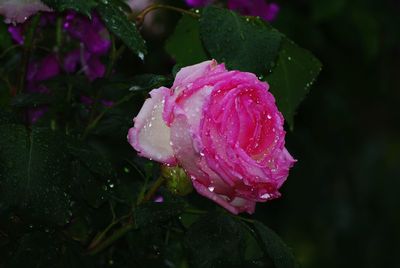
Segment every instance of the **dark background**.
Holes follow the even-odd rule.
[[[400,115],[398,108],[400,97],[400,1],[376,1],[316,0],[312,1],[281,1],[281,11],[274,25],[302,46],[312,51],[322,62],[324,66],[319,78],[308,97],[302,104],[295,119],[295,127],[293,132],[288,131],[287,138],[288,148],[298,160],[282,190],[282,199],[258,206],[256,215],[275,229],[294,250],[303,267],[400,267],[396,257],[399,251],[400,201],[399,195],[400,181]]]

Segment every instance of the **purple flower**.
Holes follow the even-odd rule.
[[[158,203],[163,203],[164,201],[164,199],[162,195],[158,195],[154,197],[153,202]]]
[[[74,38],[78,40],[83,43],[89,52],[100,55],[107,53],[110,47],[111,43],[108,32],[101,21],[99,17],[95,14],[92,15],[92,20],[82,16],[74,12],[69,12],[65,19],[64,25],[64,29]]]
[[[213,0],[186,0],[187,5],[191,6],[192,7],[200,7],[205,6],[210,4]]]
[[[104,76],[106,69],[104,65],[100,60],[99,56],[95,54],[89,52],[83,47],[77,49],[72,51],[65,56],[64,61],[64,68],[67,73],[72,73],[78,71],[80,66],[82,70],[88,78],[88,79],[92,81],[96,79]]]
[[[264,0],[251,0],[253,1],[245,0],[229,0],[228,3],[228,8],[237,11],[243,15],[258,16],[262,18],[267,21],[273,21],[276,17],[279,11],[279,7],[277,4],[273,3],[269,3],[269,4]]]
[[[42,93],[46,94],[49,93],[49,89],[40,82],[50,79],[58,75],[61,71],[59,63],[56,56],[54,54],[50,54],[41,60],[41,61],[30,63],[28,67],[27,76],[27,83],[26,92],[33,93]],[[31,124],[35,123],[36,121],[46,113],[48,109],[46,105],[34,108],[30,108],[27,113],[28,121]]]
[[[60,72],[60,66],[56,56],[53,54],[49,54],[43,59],[39,62],[29,64],[27,75],[27,80],[30,82],[35,82],[47,80],[59,74]]]
[[[8,32],[10,33],[11,37],[16,44],[22,45],[24,41],[23,30],[22,26],[20,24],[18,25],[10,25],[8,28]]]
[[[111,45],[109,34],[99,17],[95,14],[92,15],[92,21],[74,12],[69,12],[66,17],[64,23],[64,28],[70,36],[78,40],[81,44],[80,48],[72,51],[65,56],[64,63],[64,70],[69,73],[75,72],[81,68],[81,69],[91,81],[104,76],[106,69],[100,58],[103,55],[107,54]]]
[[[89,106],[93,105],[94,101],[93,98],[83,95],[80,98],[81,103],[82,103],[87,106]],[[114,102],[113,101],[105,100],[100,100],[100,102],[103,106],[108,107],[109,107],[113,106]]]

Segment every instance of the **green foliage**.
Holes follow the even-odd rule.
[[[265,79],[267,80],[270,85],[270,90],[276,99],[279,110],[283,113],[285,119],[289,124],[292,130],[294,126],[294,115],[297,108],[309,91],[312,84],[313,84],[321,69],[321,62],[305,49],[301,48],[284,36],[276,65],[271,74],[267,75]]]
[[[257,18],[248,18],[240,16],[234,12],[214,7],[206,7],[203,11],[200,21],[200,33],[205,49],[209,52],[210,56],[220,62],[225,62],[228,68],[251,72],[258,74],[264,73],[273,66],[280,46],[281,38],[279,32],[266,25],[266,23]]]
[[[86,1],[78,0],[42,0],[43,4],[44,3],[53,9],[60,12],[71,9],[83,14],[89,17],[91,17],[91,11],[97,4],[98,3],[94,0],[84,0]]]
[[[40,128],[34,128],[29,132],[22,125],[2,125],[0,128],[0,182],[0,210],[15,209],[22,211],[28,218],[45,222],[61,224],[68,222],[70,210],[70,197],[67,191],[66,184],[69,177],[69,163],[66,156],[61,148],[63,147],[62,137],[50,129]]]
[[[127,16],[117,4],[116,0],[112,0],[99,3],[96,9],[101,17],[106,26],[109,30],[123,41],[125,45],[129,48],[142,59],[147,52],[145,42],[139,33],[137,29],[135,24],[129,20]]]
[[[257,221],[256,220],[253,224],[256,232],[261,239],[262,245],[261,247],[265,252],[272,260],[276,268],[294,268],[299,267],[297,262],[292,252],[277,234],[263,224]]]
[[[184,66],[195,64],[203,61],[209,59],[202,45],[199,32],[199,24],[198,19],[192,17],[188,15],[183,15],[177,25],[173,34],[168,39],[166,44],[166,48],[167,52],[171,54],[178,63]]]
[[[5,49],[10,47],[12,45],[12,41],[10,36],[7,30],[7,28],[6,24],[2,24],[4,23],[0,24],[0,51],[4,51]]]
[[[169,220],[180,215],[183,211],[185,203],[179,200],[175,200],[171,202],[154,203],[156,202],[149,202],[142,205],[137,208],[134,215],[136,225],[141,228],[151,225],[155,225],[165,223]]]
[[[80,161],[87,168],[92,172],[100,176],[104,179],[108,179],[113,177],[116,175],[112,164],[108,159],[95,149],[85,143],[74,140],[71,139],[67,146],[68,152],[74,157]]]
[[[38,93],[23,93],[18,95],[11,99],[10,104],[15,107],[21,108],[22,107],[32,107],[45,104],[48,104],[52,102],[53,98],[52,96],[48,94]]]
[[[187,248],[190,258],[190,263],[191,267],[241,267],[241,261],[243,257],[244,248],[243,241],[243,235],[240,223],[225,214],[211,213],[204,216],[194,223],[188,230],[185,236],[185,247]]]

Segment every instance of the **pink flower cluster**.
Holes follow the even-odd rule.
[[[223,64],[218,65],[214,60],[183,68],[179,71],[171,88],[161,87],[150,92],[151,98],[147,99],[134,121],[134,127],[129,130],[128,142],[143,156],[168,165],[181,165],[190,177],[197,192],[221,205],[234,214],[242,212],[254,213],[256,202],[263,202],[280,196],[278,190],[286,179],[295,161],[285,147],[284,118],[277,108],[274,97],[268,90],[268,84],[260,81],[254,74],[240,71],[227,71]]]

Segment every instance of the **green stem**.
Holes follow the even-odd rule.
[[[89,249],[90,250],[86,253],[89,255],[95,255],[105,249],[111,245],[116,241],[122,237],[127,233],[136,227],[135,226],[135,225],[130,223],[117,230],[109,237],[103,242],[100,244],[99,244],[93,248]]]
[[[145,16],[150,12],[155,10],[158,9],[165,9],[175,11],[180,13],[189,15],[195,18],[200,18],[200,15],[194,12],[187,10],[179,8],[172,6],[160,4],[154,4],[152,5],[151,5],[139,13],[136,18],[136,24],[139,26],[143,24]]]
[[[252,225],[255,221],[251,219],[246,218],[239,216],[235,215],[234,217],[244,222],[251,223]]]
[[[105,77],[110,77],[110,75],[111,75],[115,60],[116,60],[116,52],[117,52],[115,43],[115,39],[114,35],[110,35],[111,43],[111,50],[109,62],[107,66]]]
[[[22,60],[22,64],[20,77],[20,81],[18,89],[18,93],[23,91],[25,84],[26,75],[30,58],[32,50],[33,50],[33,42],[35,35],[36,29],[40,21],[40,14],[38,14],[33,17],[28,30],[27,34],[25,35],[24,46],[24,51]]]
[[[9,47],[2,52],[2,54],[0,54],[0,58],[2,58],[8,54],[10,52],[16,48],[20,47],[22,46],[18,44],[14,44],[16,45],[13,45]]]
[[[188,208],[184,210],[184,213],[192,214],[197,215],[201,215],[209,213],[207,211],[195,209]]]
[[[111,36],[111,38],[112,46],[110,56],[109,65],[108,63],[105,77],[110,77],[112,73],[114,66],[116,62],[121,56],[124,51],[125,51],[126,47],[126,46],[122,44],[118,49],[116,49],[115,38],[112,34]]]
[[[165,182],[165,178],[162,176],[160,176],[154,183],[151,187],[147,193],[144,197],[142,201],[142,202],[146,202],[150,200],[155,194],[163,183]]]
[[[63,36],[62,29],[62,19],[60,16],[58,19],[57,17],[56,28],[56,44],[57,50],[61,50],[60,49],[62,45]]]

